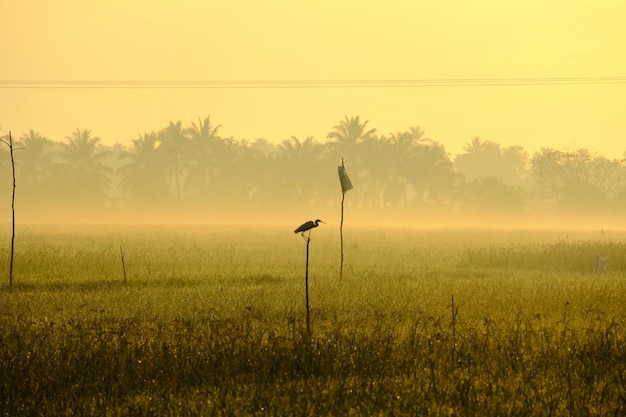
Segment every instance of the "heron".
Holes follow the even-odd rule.
[[[304,223],[295,230],[294,233],[301,233],[304,239],[305,238],[304,234],[307,230],[309,233],[311,229],[319,226],[319,223],[326,223],[317,218],[315,221],[312,220]]]

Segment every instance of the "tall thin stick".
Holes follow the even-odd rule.
[[[120,246],[120,253],[122,266],[123,272],[123,276],[124,280],[123,281],[125,285],[127,282],[127,278],[125,265],[124,256],[124,252],[121,245]]]
[[[341,253],[340,270],[340,278],[342,278],[343,272],[344,255],[343,232],[344,211],[344,207],[345,193],[354,187],[352,185],[345,168],[345,161],[343,157],[341,161],[341,166],[338,167],[338,171],[339,177],[342,193],[341,208],[340,231],[340,244],[341,248],[340,253]]]
[[[12,136],[10,131],[9,133],[9,145],[11,158],[12,172],[12,200],[11,204],[12,218],[12,226],[11,249],[10,266],[9,281],[10,287],[12,287],[13,281],[14,250],[15,236],[15,194],[16,186],[15,167],[13,149]]]
[[[309,295],[308,275],[309,267],[309,252],[310,234],[309,230],[309,235],[306,239],[307,243],[306,248],[306,266],[305,281],[306,303],[306,324],[307,338],[310,339],[310,318]]]
[[[11,202],[12,222],[11,250],[10,258],[9,281],[9,287],[12,288],[13,280],[14,251],[15,235],[15,200],[16,178],[15,173],[14,150],[23,148],[14,148],[13,145],[11,131],[9,131],[9,140],[0,139],[4,143],[9,147],[11,160],[12,172],[12,198]]]
[[[341,208],[340,230],[340,241],[341,251],[340,272],[340,278],[342,278],[343,272],[344,254],[343,233],[344,208],[344,205],[345,193],[342,193]]]
[[[454,300],[454,296],[452,294],[451,299],[451,308],[452,312],[451,325],[452,329],[453,347],[453,360],[455,354],[457,345],[456,338],[456,323],[458,312],[458,306],[455,306]]]

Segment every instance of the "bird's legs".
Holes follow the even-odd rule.
[[[305,236],[305,231],[301,232],[301,235],[306,242],[308,243],[310,241],[310,237],[311,231],[309,228],[308,233],[308,234],[309,235]]]

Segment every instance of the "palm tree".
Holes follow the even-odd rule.
[[[463,148],[465,152],[469,154],[472,153],[479,153],[483,151],[485,146],[485,142],[479,137],[474,137],[471,142],[465,144],[464,148]]]
[[[291,136],[290,138],[281,142],[278,146],[279,152],[277,157],[282,170],[277,180],[277,184],[282,190],[282,194],[292,196],[293,201],[300,203],[304,202],[311,203],[315,202],[320,196],[320,193],[325,187],[319,185],[324,183],[318,175],[324,171],[320,165],[323,159],[322,147],[316,142],[312,136],[308,136],[302,141],[295,136]]]
[[[484,141],[478,137],[474,137],[470,143],[466,143],[464,147],[465,153],[456,156],[454,161],[457,171],[465,175],[466,181],[472,181],[481,177],[497,176],[496,171],[500,164],[501,154],[501,150],[500,145],[489,141]]]
[[[416,194],[416,199],[418,204],[423,204],[429,202],[441,202],[445,199],[451,197],[452,191],[458,176],[454,171],[454,166],[447,153],[444,146],[434,141],[426,140],[417,144],[413,152],[410,165],[405,168],[408,170],[404,174]]]
[[[24,152],[20,152],[16,159],[19,161],[20,177],[25,183],[36,183],[41,181],[50,175],[50,167],[52,160],[52,154],[49,152],[51,147],[51,141],[32,129],[29,132],[21,136],[19,146],[24,148]]]
[[[91,136],[91,132],[88,128],[81,132],[78,128],[71,136],[66,137],[66,143],[61,144],[61,149],[57,154],[59,162],[57,163],[58,177],[61,187],[65,192],[65,196],[77,197],[85,202],[94,202],[103,200],[106,196],[106,190],[110,185],[111,181],[109,176],[113,170],[102,162],[108,155],[109,151],[102,151],[99,146],[100,138]]]
[[[133,146],[131,151],[124,151],[119,155],[120,159],[130,161],[117,169],[121,176],[120,188],[132,199],[150,201],[161,200],[167,195],[167,168],[163,160],[163,154],[157,150],[158,144],[158,136],[154,132],[141,135],[132,141]]]
[[[181,177],[183,174],[183,170],[189,148],[189,138],[187,137],[185,129],[183,129],[181,120],[175,123],[170,121],[168,126],[159,133],[160,144],[158,148],[165,156],[167,165],[170,175],[174,177],[174,186],[176,195],[180,200],[181,194]]]
[[[365,178],[374,168],[371,160],[366,163],[367,154],[371,152],[376,145],[375,128],[369,129],[367,127],[368,121],[361,122],[359,116],[349,118],[346,116],[343,120],[333,127],[334,131],[328,133],[327,138],[331,141],[326,144],[329,151],[327,157],[335,160],[337,164],[344,158],[350,170],[351,176],[355,189],[353,199],[361,204],[366,194],[376,193],[376,191],[372,191],[371,174],[368,179]],[[374,141],[368,145],[367,141]],[[365,190],[369,187],[369,191]]]
[[[217,139],[212,142],[210,148],[210,154],[206,155],[206,164],[210,164],[207,174],[210,180],[206,185],[205,199],[209,195],[214,203],[220,198],[224,203],[234,200],[247,200],[251,191],[255,177],[258,173],[251,168],[256,165],[257,151],[251,147],[246,140],[238,141],[231,137]]]
[[[386,178],[392,162],[390,151],[390,141],[384,136],[379,137],[370,136],[368,139],[363,141],[360,146],[360,162],[361,170],[356,170],[356,176],[360,185],[355,191],[355,199],[362,203],[376,207],[386,205],[383,198]]]
[[[194,190],[205,197],[208,191],[209,185],[216,175],[216,165],[215,156],[217,144],[220,139],[217,133],[221,125],[214,127],[211,125],[210,116],[202,120],[198,118],[198,124],[192,122],[192,126],[187,130],[190,136],[189,151],[190,158],[188,175],[185,182],[185,188]]]
[[[493,176],[499,178],[509,185],[522,185],[525,181],[527,175],[528,165],[528,156],[525,150],[520,146],[512,146],[507,148],[503,148],[497,143],[490,141],[484,141],[476,137],[464,147],[465,153],[457,156],[455,159],[455,166],[460,173],[464,174],[467,180],[471,181],[481,177],[488,177]]]
[[[20,182],[25,185],[25,191],[27,195],[36,196],[41,196],[51,189],[48,183],[52,174],[53,153],[51,152],[52,144],[50,140],[32,129],[29,132],[21,136],[19,146],[24,149],[16,154],[16,168]]]
[[[413,127],[409,131],[392,133],[389,137],[383,136],[379,139],[372,137],[363,142],[363,161],[366,168],[366,174],[363,180],[367,189],[366,193],[374,206],[387,205],[398,206],[407,202],[407,194],[414,170],[414,162],[419,148],[424,146],[428,139],[423,138],[424,132],[418,127]]]
[[[389,164],[387,165],[385,182],[383,195],[385,200],[393,205],[405,204],[407,200],[407,189],[412,171],[413,163],[416,156],[418,141],[424,132],[412,130],[414,132],[400,132],[391,135],[387,141],[387,146],[389,150]]]
[[[192,121],[192,125],[189,129],[191,136],[192,141],[203,142],[209,142],[218,138],[217,132],[221,126],[220,125],[213,127],[210,120],[210,115],[203,120],[198,117],[198,124]]]
[[[412,126],[414,127],[410,127],[408,132],[416,142],[430,142],[430,139],[424,137],[425,133],[423,129],[419,126]]]
[[[329,143],[329,147],[336,156],[338,160],[344,158],[357,167],[360,163],[361,153],[360,154],[361,145],[375,134],[376,128],[365,130],[369,121],[365,120],[362,124],[359,116],[349,118],[346,116],[344,120],[340,121],[338,125],[332,126],[335,131],[328,133],[327,138],[333,141]]]

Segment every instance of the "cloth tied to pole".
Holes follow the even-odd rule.
[[[342,191],[345,195],[345,193],[353,188],[353,186],[349,178],[346,170],[344,166],[338,166],[338,173]]]

